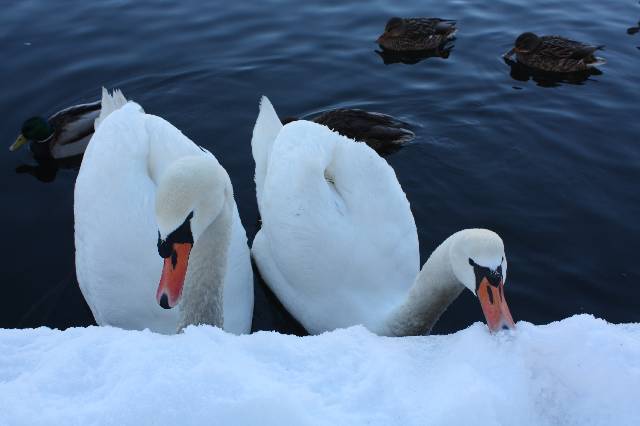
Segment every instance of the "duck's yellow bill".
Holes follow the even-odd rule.
[[[9,150],[13,152],[17,150],[28,142],[27,138],[21,134],[20,134],[16,140],[9,148]]]

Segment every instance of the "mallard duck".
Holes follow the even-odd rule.
[[[73,106],[55,113],[47,119],[37,116],[27,119],[22,126],[21,133],[16,140],[10,147],[10,151],[15,151],[28,142],[35,159],[44,160],[68,158],[82,154],[94,132],[94,120],[100,115],[101,101]]]
[[[544,71],[566,73],[582,71],[605,63],[604,59],[594,56],[595,52],[605,46],[593,46],[564,38],[560,36],[538,36],[530,31],[522,34],[516,39],[514,48],[505,54],[505,57],[510,57],[515,53],[518,61],[524,65]]]
[[[397,51],[413,51],[437,49],[454,35],[456,31],[456,21],[437,18],[406,18],[392,17],[387,23],[383,34],[377,39],[377,43],[386,49]]]
[[[413,139],[415,135],[412,131],[407,129],[409,125],[389,115],[357,109],[341,108],[327,111],[315,117],[311,121],[324,125],[336,132],[356,141],[364,142],[373,149],[380,154],[386,154],[394,151],[407,142]],[[298,118],[286,117],[281,121],[286,124]]]

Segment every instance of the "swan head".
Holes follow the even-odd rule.
[[[225,170],[212,155],[184,157],[173,162],[161,176],[158,183],[156,195],[156,216],[158,227],[158,251],[164,262],[161,278],[155,297],[162,308],[169,309],[177,305],[181,297],[192,247],[210,224],[220,215],[228,199],[233,197],[232,186]]]
[[[490,331],[494,332],[504,329],[513,329],[515,325],[508,307],[504,292],[507,270],[507,262],[502,239],[494,232],[483,229],[467,229],[454,234],[452,243],[450,247],[450,258],[454,274],[461,283],[478,297]]]

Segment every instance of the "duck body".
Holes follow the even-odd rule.
[[[403,18],[393,17],[386,24],[384,33],[377,39],[377,43],[385,49],[393,51],[416,51],[437,49],[454,36],[457,30],[455,21],[451,20],[436,18]]]
[[[163,333],[174,333],[179,328],[181,303],[178,309],[165,309],[156,299],[163,268],[163,259],[158,254],[160,250],[160,228],[155,215],[159,203],[156,199],[161,178],[172,168],[179,172],[178,162],[190,159],[192,163],[207,161],[217,164],[215,157],[191,141],[176,128],[162,118],[145,113],[138,104],[104,94],[102,103],[114,112],[102,114],[96,123],[96,130],[86,151],[77,179],[74,194],[76,269],[80,288],[92,311],[98,325],[109,325],[129,329],[147,329]],[[223,287],[224,329],[234,333],[246,333],[250,331],[253,307],[253,278],[246,235],[231,193],[228,205],[230,228]],[[195,257],[207,258],[206,245],[196,241],[189,259],[190,265]],[[165,198],[179,200],[188,188],[184,185],[180,190],[165,194]],[[198,278],[203,272],[187,270],[186,280]],[[191,166],[182,166],[182,171],[188,171]],[[177,203],[173,210],[181,210]]]
[[[47,119],[40,117],[33,117],[24,122],[21,134],[9,150],[13,151],[28,142],[35,159],[40,161],[65,159],[78,156],[83,154],[94,132],[94,121],[100,115],[101,101],[77,105],[62,110],[52,115]]]
[[[408,129],[409,124],[399,120],[389,115],[375,112],[370,112],[360,109],[340,108],[327,111],[313,118],[313,122],[323,125],[338,133],[356,141],[365,143],[379,154],[384,155],[395,151],[415,137],[414,133]],[[289,117],[282,120],[284,124],[298,119]]]
[[[365,144],[357,143],[317,123],[301,120],[282,125],[268,100],[263,98],[252,141],[252,150],[256,165],[256,190],[262,225],[253,242],[252,255],[264,280],[291,314],[312,334],[359,324],[378,334],[394,336],[427,334],[445,308],[466,288],[475,289],[474,268],[467,259],[475,258],[494,270],[506,270],[502,242],[495,234],[485,230],[466,230],[453,235],[437,249],[421,271],[417,231],[408,201],[391,167]],[[453,255],[466,248],[470,246],[481,247],[481,255],[456,255],[456,268],[449,262]]]
[[[324,113],[314,118],[314,122],[325,126],[334,131],[354,140],[364,142],[373,149],[380,154],[392,152],[414,138],[415,134],[406,128],[410,125],[389,115],[375,112],[370,112],[359,109],[335,109]]]
[[[595,56],[595,52],[605,46],[593,46],[555,35],[537,37],[534,33],[524,33],[516,39],[515,47],[508,53],[509,57],[515,52],[518,62],[532,68],[548,72],[564,73],[581,72],[586,71],[594,67],[606,63],[603,59]]]

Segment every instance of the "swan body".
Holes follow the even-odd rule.
[[[467,230],[454,234],[439,247],[420,271],[417,231],[409,204],[392,168],[365,144],[357,144],[319,124],[301,120],[282,125],[268,99],[263,98],[253,135],[252,148],[256,166],[256,192],[263,224],[252,245],[252,254],[265,281],[295,318],[312,334],[362,323],[372,331],[384,335],[427,334],[441,314],[466,286],[473,292],[482,289],[481,303],[492,291],[497,303],[507,274],[502,241],[495,233],[485,230]],[[496,329],[509,322],[502,311],[492,314],[490,328]],[[488,276],[495,285],[487,290]]]
[[[224,311],[207,314],[214,323],[233,333],[250,332],[253,306],[253,280],[246,235],[241,223],[228,176],[213,155],[196,145],[171,124],[159,117],[146,114],[138,104],[129,102],[117,93],[113,97],[103,91],[102,112],[96,123],[96,131],[86,151],[76,183],[74,195],[76,270],[80,287],[99,325],[109,325],[130,329],[148,329],[163,333],[172,333],[188,323],[197,304],[194,300],[195,293],[203,293],[205,285],[195,286],[209,279],[207,259],[225,273],[217,283],[223,293],[205,306],[199,306],[200,310],[211,307]],[[160,246],[159,235],[164,239],[173,232],[172,226],[187,221],[178,213],[192,208],[193,247],[184,283],[183,302],[175,309],[163,309],[156,299],[164,261],[158,254]],[[218,185],[215,193],[209,194],[207,185],[199,183],[206,180]],[[223,235],[223,249],[217,248],[212,236]],[[223,206],[215,211],[209,207],[217,203]],[[211,261],[215,249],[222,252]]]

